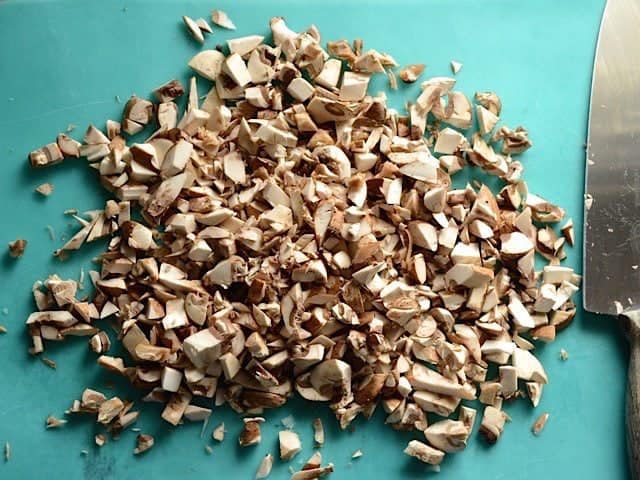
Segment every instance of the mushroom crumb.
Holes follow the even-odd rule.
[[[426,67],[424,64],[413,64],[407,66],[400,70],[398,75],[403,82],[407,83],[411,83],[415,82],[418,78],[424,71]]]
[[[11,456],[11,446],[9,442],[7,441],[4,446],[4,454],[5,462],[7,462],[10,460]]]
[[[23,255],[27,245],[27,241],[23,239],[18,239],[13,241],[9,242],[8,251],[9,249],[9,255],[14,258],[19,258]]]
[[[292,472],[291,480],[314,480],[329,474],[333,472],[334,468],[334,464],[330,463],[323,467],[322,464],[322,456],[319,452],[315,452],[303,466],[301,470]]]
[[[361,451],[363,450],[358,449],[352,454],[351,458],[354,459],[362,457],[365,454]]]
[[[244,427],[239,437],[239,443],[241,447],[256,445],[261,442],[261,434],[260,423],[264,423],[264,418],[260,417],[253,418],[248,418],[244,419]]]
[[[405,113],[389,108],[386,95],[368,92],[376,75],[387,75],[393,88],[397,63],[390,54],[365,48],[362,39],[324,42],[316,26],[295,32],[281,16],[270,20],[271,36],[251,35],[229,39],[225,48],[203,49],[187,62],[193,73],[187,89],[174,79],[153,90],[153,101],[134,95],[125,103],[121,118],[107,121],[105,132],[90,124],[81,143],[64,134],[28,155],[33,167],[51,166],[69,157],[85,157],[113,198],[97,210],[68,212],[78,224],[77,231],[54,252],[59,259],[98,239],[108,239],[106,250],[96,261],[101,266],[86,274],[96,292],[85,296],[80,282],[53,275],[32,287],[36,310],[25,320],[32,354],[41,356],[48,343],[83,335],[100,366],[146,391],[144,400],[163,404],[161,418],[172,425],[209,419],[212,410],[197,405],[228,405],[239,414],[249,416],[284,405],[295,393],[310,401],[328,403],[343,430],[359,416],[370,418],[378,406],[386,415],[385,423],[400,431],[422,431],[427,443],[411,441],[404,452],[434,466],[447,454],[465,449],[477,413],[459,403],[479,399],[484,406],[480,430],[491,444],[499,439],[507,419],[501,404],[527,394],[535,407],[549,378],[535,354],[535,341],[551,342],[575,318],[580,277],[562,263],[575,239],[571,220],[557,233],[566,211],[527,187],[520,155],[533,146],[527,128],[498,125],[503,104],[494,92],[478,92],[470,99],[450,77],[425,78]],[[139,417],[131,402],[87,388],[68,413],[89,413],[115,437]],[[290,461],[301,449],[300,439],[286,418],[279,436],[280,458]],[[496,178],[496,191],[477,181],[455,188],[454,176],[469,164]],[[302,470],[291,473],[296,480],[317,478],[334,470],[316,453]],[[259,444],[261,417],[247,417],[239,441],[242,446]],[[200,44],[211,30],[206,20],[183,17],[188,31]],[[414,82],[424,73],[424,64],[402,68],[401,81]],[[212,11],[212,22],[224,28],[236,28],[223,11]],[[158,126],[146,140],[135,143],[128,139],[151,125]],[[321,421],[313,421],[315,446],[326,440]],[[140,434],[137,454],[151,447],[154,438]],[[224,441],[223,423],[211,433],[215,441]],[[118,335],[108,335],[99,320],[110,321]],[[205,93],[199,76],[214,86]],[[539,259],[549,262],[540,272],[535,269]],[[429,423],[433,413],[443,419]]]
[[[49,415],[46,419],[46,428],[49,429],[54,428],[58,428],[66,424],[67,420],[63,419],[59,419],[51,415]]]
[[[150,435],[141,433],[136,436],[136,446],[133,452],[136,455],[141,454],[147,451],[152,448],[155,442],[154,437]]]
[[[212,438],[217,441],[221,443],[224,439],[225,433],[226,432],[224,423],[222,423],[212,431]]]
[[[57,370],[57,363],[53,360],[47,357],[42,356],[40,358],[42,362],[43,363],[50,368],[55,370],[56,368]]]
[[[202,31],[198,25],[195,20],[187,16],[183,16],[182,18],[185,25],[187,29],[190,34],[198,43],[203,44],[204,42],[204,36]]]
[[[417,440],[411,440],[408,444],[404,451],[404,453],[419,460],[424,463],[432,465],[439,465],[444,458],[444,452],[436,449],[424,443]]]
[[[292,459],[296,454],[300,452],[301,448],[301,443],[298,434],[291,431],[288,430],[284,431],[279,431],[279,438],[280,458],[283,460],[288,461]]]
[[[255,476],[256,479],[261,479],[265,478],[269,476],[271,472],[273,464],[273,457],[271,454],[267,454],[262,460],[259,466]]]
[[[211,14],[211,18],[213,23],[223,28],[231,30],[235,30],[236,28],[235,24],[231,20],[225,12],[221,10],[213,10]]]
[[[538,435],[541,433],[545,426],[547,422],[549,417],[549,413],[548,412],[544,412],[537,418],[532,427],[532,432],[534,435]]]
[[[591,209],[594,200],[592,195],[587,193],[587,194],[584,195],[584,204],[587,211]]]
[[[569,358],[569,353],[565,349],[561,349],[560,352],[560,359],[564,361],[568,360]]]
[[[40,194],[46,197],[47,196],[51,195],[53,192],[54,188],[53,184],[49,183],[44,183],[36,187],[35,191]]]
[[[108,440],[106,435],[102,434],[96,434],[94,438],[94,443],[95,441],[96,446],[100,447],[104,446],[107,442]]]
[[[324,443],[325,439],[325,434],[323,424],[320,418],[316,418],[313,422],[314,436],[314,441],[317,447],[321,447]]]

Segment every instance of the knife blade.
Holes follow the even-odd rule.
[[[640,203],[640,56],[636,50],[640,43],[640,0],[608,0],[603,17],[596,52],[592,85],[587,150],[584,239],[584,308],[592,312],[613,314],[640,306]]]
[[[589,118],[585,183],[584,240],[584,309],[597,313],[618,314],[626,328],[630,344],[630,352],[626,401],[626,420],[627,446],[631,479],[640,480],[640,267],[640,139],[640,56],[636,50],[640,44],[640,0],[608,0],[603,16],[595,56]]]

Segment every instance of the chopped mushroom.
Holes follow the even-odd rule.
[[[422,442],[415,440],[411,440],[408,444],[404,451],[404,453],[419,460],[424,463],[432,465],[439,465],[444,458],[445,453]]]
[[[235,24],[231,20],[225,12],[221,10],[213,10],[211,14],[211,18],[212,22],[221,27],[227,29],[231,30],[235,30],[236,28]]]
[[[136,436],[136,446],[133,452],[136,455],[142,454],[152,448],[155,442],[154,437],[150,435],[141,433]]]
[[[51,195],[53,192],[54,188],[53,184],[49,183],[43,183],[36,188],[35,191],[46,197],[47,196]]]
[[[560,266],[575,238],[569,221],[560,238],[548,224],[562,221],[566,212],[550,201],[528,192],[522,162],[512,158],[532,146],[527,129],[498,126],[502,103],[494,92],[476,92],[474,106],[451,77],[428,78],[405,114],[389,107],[385,93],[373,94],[368,87],[378,74],[388,74],[393,87],[396,61],[388,54],[365,48],[362,39],[324,42],[315,26],[296,32],[279,16],[270,21],[271,38],[253,34],[227,40],[228,49],[203,49],[187,62],[195,74],[214,84],[201,98],[196,76],[191,78],[185,112],[177,104],[186,89],[175,79],[155,89],[153,102],[134,95],[126,102],[121,121],[107,121],[105,133],[90,124],[80,144],[64,134],[29,155],[35,168],[82,155],[99,174],[102,184],[118,199],[82,216],[70,211],[81,227],[56,253],[58,257],[100,238],[110,238],[98,271],[88,272],[96,293],[78,298],[79,283],[54,276],[32,287],[37,311],[26,319],[31,354],[42,354],[46,343],[86,335],[99,365],[147,391],[144,400],[162,403],[162,418],[173,425],[209,419],[212,410],[199,404],[228,405],[241,415],[261,415],[264,409],[281,407],[296,391],[307,400],[327,402],[344,430],[360,415],[369,418],[380,403],[393,429],[422,431],[430,444],[412,441],[406,452],[436,466],[447,452],[465,448],[476,414],[460,403],[478,398],[485,406],[481,430],[491,442],[500,436],[507,416],[499,409],[504,401],[521,396],[517,388],[521,379],[533,404],[538,405],[547,375],[534,353],[537,340],[551,342],[577,315],[573,297],[581,281],[572,269]],[[115,436],[139,417],[131,403],[87,389],[68,412],[89,412]],[[454,175],[470,163],[504,184],[497,194],[477,181],[457,189]],[[290,460],[301,448],[299,437],[291,430],[280,432],[281,456]],[[316,478],[333,470],[316,455],[293,478]],[[240,441],[253,445],[260,439],[258,420],[248,417]],[[206,20],[185,18],[186,26],[199,42],[210,29]],[[126,137],[157,122],[158,128],[141,144]],[[224,28],[234,27],[223,11],[213,11],[211,20]],[[318,447],[325,441],[322,423],[315,420],[313,437]],[[95,320],[108,318],[118,335],[98,330]],[[423,72],[414,65],[400,75],[414,82]],[[104,354],[119,347],[127,350],[129,360]],[[224,439],[224,424],[212,432],[215,440]],[[549,264],[538,273],[536,253]],[[446,418],[428,423],[430,412]],[[496,367],[499,378],[487,378]]]
[[[450,64],[451,68],[452,71],[454,75],[458,73],[462,69],[463,65],[464,64],[452,60]]]
[[[411,64],[401,69],[398,75],[403,82],[408,83],[412,83],[416,81],[420,75],[424,72],[426,65],[424,64]]]
[[[466,447],[466,443],[469,433],[468,427],[461,421],[449,420],[443,420],[428,426],[424,431],[425,436],[431,445],[447,453],[452,453],[460,451]]]
[[[488,443],[493,444],[498,440],[502,433],[506,419],[506,414],[500,410],[492,406],[486,406],[484,412],[480,428],[480,433],[484,436]]]
[[[316,446],[322,446],[325,440],[325,436],[323,424],[320,418],[316,418],[313,422],[314,435],[314,439]]]
[[[260,479],[265,478],[269,476],[271,472],[273,464],[273,457],[271,454],[267,454],[262,460],[259,466],[255,476],[256,479]]]
[[[541,433],[545,426],[547,422],[549,417],[549,413],[548,412],[544,412],[537,418],[532,427],[532,432],[534,435],[538,435]]]
[[[203,33],[209,33],[209,34],[213,33],[213,31],[206,19],[202,18],[198,18],[195,22],[196,22],[196,24],[200,29]]]
[[[319,452],[315,452],[303,466],[301,470],[292,473],[291,480],[313,480],[324,476],[333,472],[334,467],[332,462],[325,466],[321,466],[322,460],[322,456]]]
[[[29,158],[31,166],[37,168],[58,164],[64,159],[63,153],[57,143],[51,143],[29,153]]]
[[[222,423],[212,431],[212,438],[221,443],[224,439],[225,433],[226,432],[224,423]]]
[[[256,445],[261,442],[261,436],[260,423],[264,423],[264,418],[260,417],[256,417],[254,418],[247,418],[243,419],[244,423],[243,429],[239,437],[239,443],[241,447]]]
[[[292,459],[296,454],[300,452],[301,448],[301,443],[298,434],[288,430],[280,431],[279,434],[280,458],[283,460],[288,461]]]
[[[23,255],[27,245],[27,241],[23,239],[17,239],[17,240],[10,242],[8,248],[10,256],[14,258],[18,258]]]
[[[204,43],[204,36],[201,30],[196,21],[191,18],[187,16],[183,16],[182,19],[187,28],[189,33],[198,43]]]
[[[67,420],[63,419],[59,419],[51,415],[49,415],[46,419],[46,428],[48,429],[61,427],[67,423]]]

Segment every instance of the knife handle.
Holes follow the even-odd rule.
[[[625,324],[630,346],[630,355],[628,371],[628,380],[626,398],[626,416],[627,448],[631,478],[634,480],[640,480],[640,310],[625,312],[622,316]]]

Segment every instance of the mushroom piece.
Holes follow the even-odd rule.
[[[14,258],[19,258],[23,255],[27,245],[27,240],[21,239],[17,239],[17,240],[9,242],[8,247],[9,255]]]
[[[422,462],[432,465],[439,465],[444,458],[445,453],[424,443],[417,440],[411,440],[408,444],[404,451],[405,454],[418,459]]]
[[[292,431],[286,430],[284,431],[280,431],[279,434],[280,458],[283,460],[288,461],[292,459],[296,454],[300,452],[301,448],[301,444],[298,434]]]
[[[316,446],[322,446],[325,440],[325,436],[323,424],[320,418],[316,418],[313,422],[314,435],[314,439]]]
[[[532,353],[521,348],[516,347],[513,352],[513,365],[516,370],[518,378],[543,384],[549,383],[548,382],[547,376],[540,362]]]
[[[212,438],[221,443],[224,439],[225,433],[225,427],[224,423],[222,423],[212,431]]]
[[[261,441],[261,434],[260,423],[263,423],[265,420],[261,417],[255,417],[251,418],[247,418],[243,419],[244,423],[243,429],[239,437],[239,446],[244,447],[251,446],[259,444]]]
[[[227,29],[231,30],[235,30],[236,28],[235,24],[231,20],[225,12],[221,10],[213,10],[211,13],[211,18],[212,22],[221,27]]]
[[[492,406],[486,406],[484,412],[480,428],[480,433],[484,436],[488,443],[493,444],[497,442],[501,435],[504,428],[504,425],[507,417],[505,413],[498,409]]]
[[[197,42],[203,44],[204,42],[204,36],[200,28],[196,22],[191,18],[187,16],[183,16],[182,19],[190,34]]]
[[[136,446],[133,453],[136,455],[142,454],[152,448],[155,442],[154,437],[150,435],[141,433],[137,435],[136,440]]]
[[[331,395],[336,390],[342,394],[348,394],[351,390],[351,374],[352,376],[351,366],[346,362],[336,359],[324,361],[318,365],[311,371],[310,382],[314,389],[323,395],[327,394]]]
[[[534,435],[538,435],[541,433],[545,426],[547,422],[549,417],[549,413],[548,412],[544,412],[537,418],[532,427],[532,432]]]
[[[411,64],[401,69],[398,75],[403,82],[408,83],[412,83],[416,81],[420,75],[424,72],[426,65],[422,64]]]
[[[428,426],[424,431],[425,437],[432,446],[447,453],[452,453],[460,451],[466,447],[466,443],[469,433],[469,429],[462,421],[450,420],[443,420]]]
[[[265,478],[269,476],[271,472],[273,464],[273,457],[271,454],[267,454],[262,460],[259,466],[255,476],[256,479],[261,479]]]

